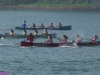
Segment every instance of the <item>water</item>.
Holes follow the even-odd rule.
[[[21,46],[15,44],[18,44],[21,40],[25,40],[23,39],[2,39],[4,38],[0,39],[0,71],[5,71],[9,72],[9,75],[52,75],[99,75],[100,73],[100,51],[99,46],[97,47],[80,47],[76,48],[70,47],[58,47],[54,48],[46,47],[19,47]],[[44,23],[45,26],[48,26],[51,22],[55,25],[53,26],[57,26],[60,21],[62,24],[63,25],[72,25],[72,30],[70,31],[55,31],[49,30],[49,33],[57,33],[57,37],[60,38],[61,38],[63,34],[66,34],[69,38],[69,40],[71,40],[75,39],[77,34],[80,34],[83,38],[84,41],[86,41],[90,38],[97,34],[99,38],[100,36],[99,30],[100,18],[100,11],[71,11],[73,10],[65,11],[53,11],[27,10],[0,10],[0,18],[1,16],[0,23],[0,33],[4,34],[5,33],[9,33],[9,30],[4,30],[7,29],[14,28],[15,26],[19,26],[22,24],[23,20],[26,20],[27,22],[28,27],[29,27],[34,23],[38,26],[42,23]],[[36,39],[35,42],[38,42],[46,40],[47,39]],[[21,34],[22,32],[23,31],[14,30],[15,33]],[[44,31],[39,31],[39,35],[40,34]],[[54,39],[54,42],[57,42],[57,39]],[[32,32],[34,31],[28,31],[28,33]]]

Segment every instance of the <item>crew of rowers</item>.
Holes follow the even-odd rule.
[[[60,39],[58,39],[58,43],[69,43],[68,37],[66,35],[62,35],[64,36]],[[97,39],[99,39],[97,35],[93,35],[95,36],[87,41],[90,42],[91,42],[95,43]],[[82,43],[82,37],[78,34],[75,41],[77,43]],[[48,40],[44,41],[46,42],[53,43],[53,41],[52,36],[48,36]],[[35,29],[33,34],[31,33],[30,32],[30,36],[38,35],[38,31],[36,30]],[[40,35],[48,35],[48,33],[47,29],[44,29],[44,32]],[[14,35],[14,31],[12,30],[11,29],[9,35]],[[27,31],[25,29],[22,35],[27,35]]]
[[[35,40],[34,35],[38,35],[38,31],[36,30],[35,29],[33,34],[31,33],[29,34],[31,35],[29,35],[27,40],[29,40],[29,42],[34,42],[34,38]],[[67,36],[66,35],[62,35],[64,36],[60,39],[58,39],[58,43],[65,43],[67,44],[71,41],[69,41]],[[96,43],[96,40],[99,39],[97,35],[93,35],[95,36],[87,41],[90,42]],[[82,43],[82,37],[78,34],[76,40],[71,42]],[[44,42],[53,43],[53,41],[52,36],[48,36],[48,39]],[[47,29],[44,29],[44,32],[40,35],[47,35],[48,33]],[[22,25],[24,29],[26,26],[27,28],[26,24],[26,21],[24,21]],[[10,35],[14,35],[14,31],[12,29],[9,34]],[[25,29],[22,35],[27,35],[27,31]],[[31,28],[35,28],[36,26],[33,22],[33,26],[32,24]],[[52,22],[50,26],[47,27],[49,28],[54,27]],[[40,28],[44,28],[43,22],[40,27],[39,25]],[[58,27],[61,27],[62,25],[63,24],[59,23]]]
[[[52,22],[49,26],[45,27],[44,26],[43,22],[40,26],[37,27],[38,28],[58,28],[62,27],[62,24],[59,22],[58,26],[56,27],[53,26],[53,24]],[[22,28],[28,28],[26,21],[25,19],[22,25]],[[36,27],[36,26],[34,22],[31,27],[28,27],[31,28],[36,28]]]
[[[76,40],[75,40],[71,42],[69,41],[67,36],[66,35],[62,35],[64,36],[60,39],[58,39],[58,43],[63,43],[67,44],[72,43],[82,43],[82,38],[78,33]],[[89,40],[88,42],[96,43],[96,40],[99,39],[96,34],[95,36],[94,34],[94,37],[90,39]],[[36,39],[34,38],[33,37],[33,36],[31,32],[27,40],[30,40],[28,41],[33,43],[35,41],[32,39]],[[52,36],[48,36],[48,39],[45,41],[44,42],[52,44],[53,42]],[[30,38],[31,36],[31,40]],[[33,40],[33,41],[32,42],[32,40]]]
[[[48,33],[47,29],[44,29],[44,32],[40,35],[48,35]],[[38,35],[38,30],[34,30],[33,34],[31,35]],[[14,30],[10,30],[9,36],[10,35],[14,35]],[[25,29],[22,34],[23,35],[27,35],[27,31]]]

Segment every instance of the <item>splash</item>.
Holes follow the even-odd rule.
[[[74,48],[78,48],[77,44],[75,43],[71,44],[65,44],[58,47],[69,47]]]
[[[1,39],[4,39],[4,37],[1,37]]]

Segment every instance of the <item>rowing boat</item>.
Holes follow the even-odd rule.
[[[55,28],[25,28],[19,27],[15,27],[15,29],[20,30],[42,30],[46,29],[51,30],[71,30],[72,28],[72,26],[70,25],[66,26],[64,26],[57,28],[53,27]]]
[[[0,38],[3,38],[1,37],[6,38],[27,38],[28,36],[29,35],[24,35],[18,34],[10,35],[6,33],[4,34],[0,34]],[[47,38],[48,36],[52,36],[52,38],[56,38],[56,33],[52,33],[54,34],[42,35],[34,35],[35,38]]]
[[[72,43],[67,44],[63,43],[51,43],[53,44],[45,43],[34,43],[23,41],[21,41],[20,46],[24,46],[29,47],[27,46],[32,46],[45,47],[57,47],[65,45],[66,46],[72,46],[74,44]],[[95,43],[89,42],[77,43],[75,44],[78,46],[100,46],[100,41],[98,41]]]

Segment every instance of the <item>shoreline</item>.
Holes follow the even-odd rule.
[[[0,6],[1,11],[2,9],[7,10],[100,10],[100,6],[29,6],[20,5],[16,6]]]

